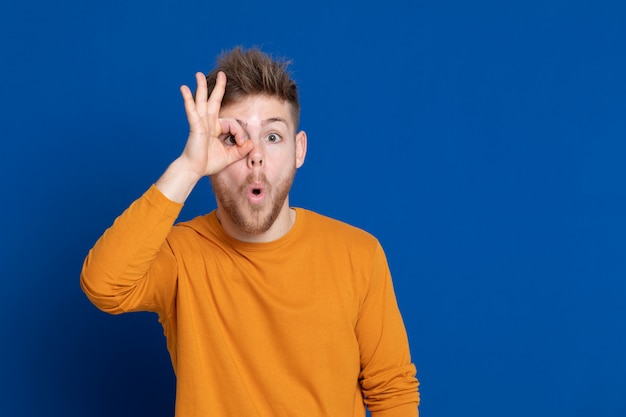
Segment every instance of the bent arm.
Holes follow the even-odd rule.
[[[92,303],[102,310],[114,314],[140,310],[157,311],[168,303],[167,298],[175,289],[176,264],[172,254],[167,245],[166,238],[183,205],[167,199],[154,185],[147,192],[130,206],[99,239],[86,257],[80,277],[81,287]]]
[[[175,277],[175,263],[172,252],[167,247],[166,238],[185,201],[200,178],[215,174],[234,162],[244,158],[254,146],[250,141],[245,139],[245,132],[235,119],[220,119],[219,114],[226,84],[226,75],[220,71],[213,91],[208,92],[206,77],[201,73],[195,74],[198,85],[195,98],[188,86],[182,86],[181,91],[190,128],[190,132],[183,153],[173,161],[154,186],[128,208],[103,235],[89,253],[85,261],[81,275],[81,286],[91,301],[102,310],[113,313],[135,310],[155,310],[168,301],[160,299],[174,289],[163,289],[169,281],[149,279],[150,275]],[[237,146],[226,146],[224,140],[233,137]]]

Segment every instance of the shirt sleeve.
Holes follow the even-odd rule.
[[[417,417],[419,401],[418,383],[415,366],[411,361],[407,333],[397,303],[387,262],[382,246],[378,245],[374,256],[369,286],[355,329],[359,344],[361,365],[360,382],[366,404],[373,417]]]
[[[127,208],[104,233],[89,252],[84,262],[80,278],[81,287],[92,303],[100,309],[111,314],[117,314],[129,311],[153,311],[159,313],[167,309],[174,299],[176,286],[176,260],[167,244],[166,239],[183,205],[169,200],[153,185],[147,192]]]

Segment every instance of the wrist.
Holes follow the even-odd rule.
[[[191,192],[201,177],[193,170],[189,166],[184,159],[179,157],[171,163],[163,174],[155,184],[158,189],[170,200],[180,203],[184,203]]]

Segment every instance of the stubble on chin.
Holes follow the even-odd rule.
[[[264,203],[259,205],[250,204],[245,195],[248,184],[252,183],[254,179],[253,175],[248,176],[246,182],[234,191],[218,178],[211,178],[211,182],[213,191],[220,206],[224,213],[237,228],[249,235],[259,235],[269,230],[277,219],[281,211],[289,193],[295,174],[295,167],[293,172],[284,178],[275,186],[271,186],[263,174],[260,179],[266,186],[267,197]]]

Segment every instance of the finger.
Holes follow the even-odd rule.
[[[243,131],[235,128],[231,130],[230,134],[234,136],[236,144],[236,146],[227,146],[224,148],[228,156],[228,164],[238,161],[245,157],[254,149],[254,145],[253,141],[249,140]],[[229,125],[232,127],[234,125]]]
[[[185,85],[179,87],[183,98],[184,104],[185,109],[189,123],[192,124],[198,119],[196,108],[196,104],[192,93],[189,87]]]
[[[243,142],[242,146],[233,146],[227,149],[229,156],[230,163],[235,162],[245,157],[254,149],[254,145],[251,141],[247,140]]]
[[[223,135],[232,135],[234,138],[236,143],[239,147],[243,145],[246,141],[247,135],[245,131],[238,121],[234,119],[229,118],[227,119],[219,119],[218,122],[220,126],[220,130]]]
[[[196,108],[197,111],[200,116],[206,114],[207,108],[207,102],[208,92],[206,76],[202,72],[198,72],[195,74],[197,87],[195,96]]]
[[[226,82],[226,77],[225,72],[219,71],[216,77],[216,82],[212,92],[208,100],[208,106],[207,113],[217,116],[219,113],[221,107],[221,103],[225,92]]]

